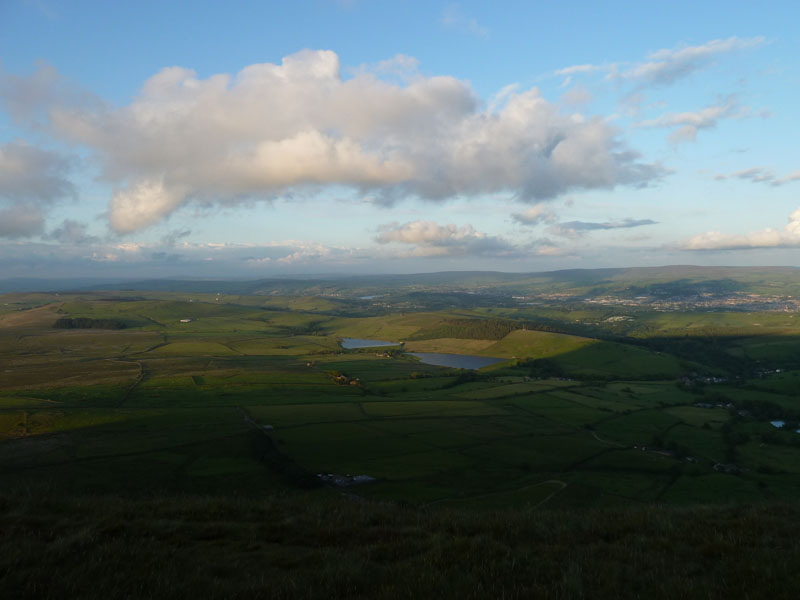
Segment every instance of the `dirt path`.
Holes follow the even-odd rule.
[[[125,404],[134,390],[141,382],[144,378],[145,374],[145,370],[143,364],[138,361],[131,361],[116,359],[105,359],[111,362],[126,364],[134,364],[138,366],[139,372],[136,378],[126,391],[119,403],[120,406]]]

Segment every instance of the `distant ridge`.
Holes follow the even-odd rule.
[[[518,295],[552,292],[586,296],[627,293],[666,293],[671,289],[681,289],[683,293],[743,292],[800,295],[800,267],[754,267],[667,265],[668,266],[561,270],[545,272],[517,273],[486,271],[450,271],[430,273],[378,275],[300,276],[276,277],[254,280],[172,279],[154,279],[134,280],[93,278],[53,279],[19,278],[0,280],[0,293],[19,292],[51,292],[115,290],[203,293],[241,295],[261,294],[358,296],[403,291],[473,292]]]

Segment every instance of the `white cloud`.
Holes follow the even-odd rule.
[[[783,177],[774,179],[770,184],[774,186],[778,186],[793,182],[800,181],[800,170],[796,170],[790,173],[789,173]]]
[[[519,255],[520,249],[498,236],[491,236],[476,230],[470,225],[458,226],[454,224],[442,225],[429,221],[420,220],[400,225],[396,223],[384,226],[375,240],[382,244],[397,243],[417,246],[406,256],[486,256],[507,257]]]
[[[595,72],[605,72],[608,79],[623,82],[629,82],[641,87],[670,85],[708,66],[717,56],[760,46],[766,42],[765,37],[741,38],[734,36],[726,39],[711,40],[703,44],[691,46],[679,46],[674,48],[658,50],[647,55],[646,60],[635,63],[609,63],[600,65],[586,64],[571,66],[555,71],[555,75],[570,78],[574,75]]]
[[[58,154],[31,145],[21,141],[16,141],[0,146],[0,237],[26,237],[43,231],[46,211],[53,203],[67,196],[75,195],[74,188],[67,178],[69,162]]]
[[[573,238],[580,237],[591,231],[606,230],[624,229],[656,224],[658,223],[650,219],[632,219],[628,218],[620,221],[598,222],[572,221],[555,224],[548,229],[552,233],[564,237]]]
[[[685,141],[695,141],[698,131],[702,129],[711,129],[716,127],[720,119],[727,118],[743,118],[749,115],[749,109],[745,107],[740,107],[735,96],[730,96],[723,102],[708,106],[700,110],[677,113],[666,113],[655,119],[645,120],[634,123],[635,128],[671,128],[676,130],[670,135],[670,141],[677,143]]]
[[[217,248],[228,254],[245,252],[252,255],[243,258],[250,267],[269,265],[280,266],[287,266],[309,264],[318,266],[325,263],[338,263],[351,261],[369,256],[368,251],[355,247],[328,246],[317,242],[298,240],[281,240],[258,245],[250,244],[224,244]]]
[[[551,223],[555,221],[556,217],[555,213],[545,205],[540,203],[535,205],[520,213],[516,213],[512,214],[512,219],[517,222],[524,225],[531,226],[543,223]]]
[[[599,65],[590,65],[574,65],[556,70],[554,74],[565,78],[562,88],[568,86],[572,81],[572,75],[583,75],[587,73],[605,72],[617,67],[613,64]]]
[[[136,231],[156,223],[188,203],[205,205],[273,197],[329,184],[345,185],[384,204],[410,196],[432,200],[505,192],[524,202],[545,200],[576,189],[611,188],[618,185],[645,185],[666,173],[659,165],[641,163],[639,155],[622,144],[618,130],[604,119],[562,114],[556,105],[545,100],[537,89],[503,91],[503,106],[483,108],[469,84],[448,76],[408,76],[403,83],[390,82],[365,69],[345,80],[340,77],[339,57],[332,51],[304,51],[285,57],[281,64],[254,64],[233,75],[215,75],[202,80],[190,69],[167,67],[146,81],[137,97],[129,105],[116,108],[97,101],[73,102],[50,90],[63,85],[49,75],[33,94],[47,115],[51,133],[94,150],[103,166],[103,176],[116,187],[110,205],[110,224],[119,233]],[[6,77],[1,87],[5,99],[29,80]],[[6,106],[21,120],[26,114],[7,101]],[[413,60],[403,57],[402,69],[413,68]]]
[[[570,249],[562,247],[545,240],[537,247],[535,253],[537,256],[552,257],[561,257],[572,256],[574,251]]]
[[[751,181],[753,183],[763,183],[775,187],[781,186],[790,183],[800,181],[800,170],[796,170],[786,174],[782,177],[778,177],[772,170],[761,167],[753,167],[735,172],[728,175],[720,174],[715,175],[714,179],[719,181],[733,178]]]
[[[723,233],[719,231],[710,231],[697,235],[682,243],[678,247],[684,250],[723,250],[773,248],[800,247],[800,207],[789,216],[788,222],[782,230],[767,228],[762,230],[741,235]]]
[[[396,242],[358,247],[328,245],[306,240],[281,240],[265,243],[208,243],[178,242],[173,245],[163,242],[140,242],[112,243],[105,240],[96,240],[89,244],[67,239],[59,242],[0,241],[0,254],[3,258],[3,276],[8,277],[69,277],[73,275],[118,278],[181,278],[200,277],[251,278],[273,274],[327,274],[348,273],[362,275],[366,272],[399,272],[404,273],[453,268],[454,260],[469,268],[491,269],[496,267],[498,258],[504,258],[530,269],[542,259],[575,255],[574,251],[543,238],[523,245],[515,245],[500,238],[480,233],[465,227],[453,227],[457,231],[448,239],[448,234],[428,236],[420,244]]]
[[[634,80],[645,84],[658,85],[667,85],[685,77],[706,66],[715,56],[739,50],[760,46],[765,42],[765,38],[761,37],[748,38],[744,39],[734,36],[729,38],[713,40],[700,45],[658,50],[648,56],[648,61],[640,63],[631,68],[624,71],[618,75],[623,79]]]
[[[289,264],[300,262],[312,261],[316,261],[327,258],[331,256],[331,249],[321,244],[315,243],[301,244],[296,250],[284,256],[277,258],[277,262]]]

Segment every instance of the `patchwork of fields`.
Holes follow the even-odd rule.
[[[683,504],[794,497],[800,488],[800,437],[790,426],[798,407],[798,371],[785,371],[744,381],[694,360],[631,343],[526,329],[502,330],[493,340],[473,337],[493,326],[480,311],[411,313],[374,317],[341,316],[334,301],[156,293],[147,298],[121,292],[69,296],[5,295],[0,322],[0,470],[5,486],[44,486],[74,491],[221,491],[255,495],[274,492],[339,493],[323,484],[316,474],[367,475],[376,481],[346,490],[361,496],[436,506],[593,506],[656,502]],[[375,349],[344,351],[338,341],[347,336],[403,341],[407,350],[472,354],[509,359],[475,373],[424,365],[404,353],[391,356]],[[754,361],[778,354],[783,364],[791,364],[797,341],[784,333],[777,345],[751,337],[734,337],[723,352],[748,354]],[[53,326],[62,317],[119,321],[123,329],[58,329]],[[461,337],[433,338],[440,331],[451,332],[468,318],[479,324]],[[790,423],[781,430],[769,423],[774,416]],[[714,385],[698,384],[713,376]]]

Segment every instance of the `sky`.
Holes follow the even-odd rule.
[[[0,0],[0,277],[245,278],[479,270],[528,272],[578,268],[674,265],[800,265],[800,36],[796,33],[800,4],[793,1],[591,2],[560,1],[478,2],[319,0],[288,2],[202,2]]]

